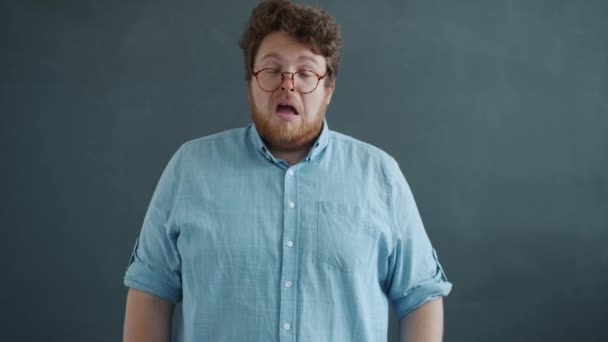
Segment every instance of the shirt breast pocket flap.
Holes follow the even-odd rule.
[[[339,271],[351,273],[353,272],[368,271],[374,259],[374,254],[376,250],[377,232],[366,215],[367,211],[363,207],[355,204],[321,201],[318,203],[317,218],[317,258],[319,265],[329,267]]]

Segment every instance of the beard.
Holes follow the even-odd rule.
[[[309,122],[304,119],[305,114],[302,114],[298,120],[290,121],[283,121],[275,117],[274,113],[270,113],[259,110],[250,98],[249,103],[251,111],[252,119],[260,136],[268,146],[270,148],[288,152],[298,150],[312,144],[319,135],[321,131],[327,106],[328,106],[324,100],[317,112],[313,114],[313,121]]]

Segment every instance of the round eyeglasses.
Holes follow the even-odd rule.
[[[270,68],[265,68],[252,73],[261,89],[267,92],[273,92],[279,89],[284,81],[285,74],[290,74],[292,83],[295,89],[302,94],[307,94],[313,92],[317,87],[320,81],[321,80],[326,77],[327,73],[322,76],[313,71],[304,69],[293,72],[283,72],[278,69]]]

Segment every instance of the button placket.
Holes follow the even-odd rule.
[[[296,283],[298,280],[296,274],[298,255],[298,250],[293,247],[295,243],[294,238],[298,237],[298,216],[299,208],[297,205],[297,192],[298,178],[296,174],[297,167],[288,167],[285,168],[284,179],[284,211],[283,234],[284,240],[282,258],[281,277],[280,308],[280,318],[282,334],[280,336],[280,341],[286,341],[293,342],[295,337],[294,332],[294,320],[296,316],[296,292],[297,288]]]

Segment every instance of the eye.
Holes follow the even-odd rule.
[[[300,70],[297,72],[299,77],[304,78],[314,77],[315,75],[312,71],[308,70]]]
[[[269,75],[278,75],[280,74],[280,70],[279,69],[269,68],[268,69],[264,69],[264,73],[267,73]]]

